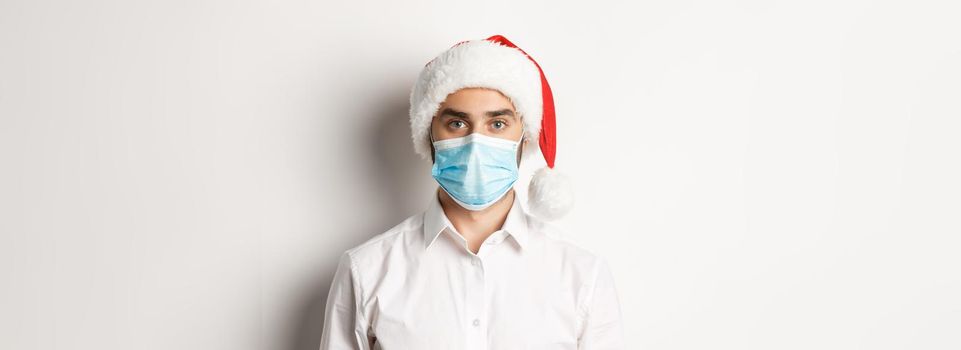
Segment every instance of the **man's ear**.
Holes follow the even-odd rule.
[[[435,151],[434,149],[433,142],[429,141],[432,139],[432,124],[429,128],[428,133],[429,131],[429,137],[428,142],[430,146],[431,161],[433,165],[434,161],[435,163],[435,154],[434,156]]]
[[[520,163],[522,158],[524,147],[527,143],[527,141],[526,137],[523,138],[525,139],[521,142],[517,156],[517,163],[518,167],[520,167]]]

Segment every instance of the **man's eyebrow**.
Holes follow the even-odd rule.
[[[446,116],[444,115],[462,118],[466,118],[468,117],[468,113],[460,111],[455,110],[450,108],[446,108],[441,112],[440,116]]]
[[[440,116],[450,116],[462,118],[470,117],[468,113],[460,111],[450,108],[446,108],[441,111]],[[511,109],[506,108],[498,110],[485,112],[486,117],[494,117],[502,115],[508,115],[516,118],[514,113]]]
[[[501,115],[508,115],[512,117],[516,117],[515,116],[514,112],[510,109],[505,108],[500,110],[492,111],[487,112],[486,115],[489,117],[495,117]]]

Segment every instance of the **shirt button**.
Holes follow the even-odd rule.
[[[480,323],[479,319],[474,319],[472,324],[476,327],[477,325],[478,327]]]
[[[473,260],[472,258],[472,264],[476,266],[480,265],[480,260],[478,258],[474,258]]]

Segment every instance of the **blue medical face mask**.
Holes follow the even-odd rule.
[[[432,175],[446,192],[460,205],[469,210],[482,210],[501,199],[512,187],[518,178],[517,151],[521,140],[515,141],[488,136],[475,132],[466,136],[436,141],[431,137],[435,152]]]

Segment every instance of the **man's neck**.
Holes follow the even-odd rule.
[[[466,209],[457,204],[443,189],[438,188],[438,197],[445,214],[460,234],[467,240],[469,249],[475,253],[477,253],[481,244],[493,233],[502,228],[515,199],[515,191],[512,187],[502,198],[490,206],[482,210],[474,211]]]

